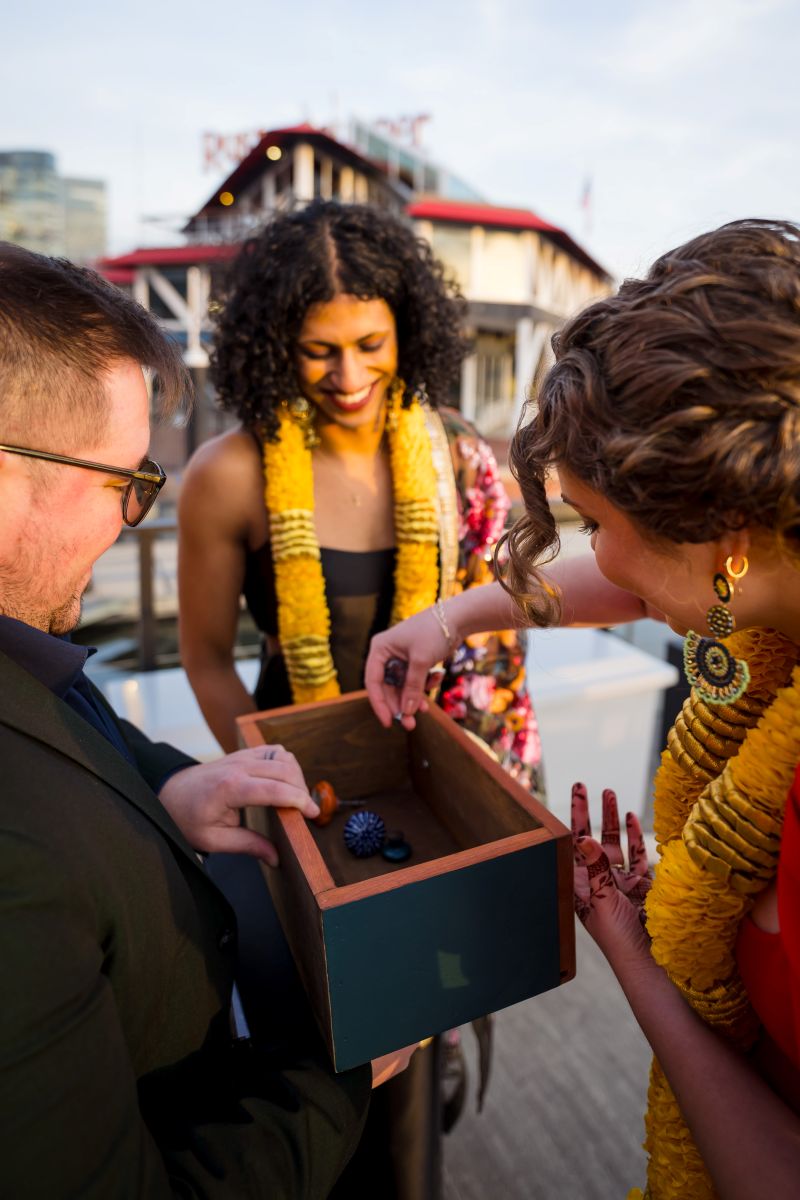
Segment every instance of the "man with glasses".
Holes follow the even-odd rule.
[[[230,1015],[237,946],[233,913],[205,873],[199,852],[237,850],[276,863],[272,844],[239,824],[243,804],[292,805],[309,817],[317,814],[296,761],[285,751],[244,750],[203,766],[119,720],[82,671],[88,651],[69,642],[94,562],[117,538],[122,522],[136,526],[151,507],[166,477],[149,457],[149,399],[143,368],[156,377],[163,412],[174,412],[185,391],[185,373],[178,354],[144,310],[90,272],[0,243],[0,1066],[0,1191],[19,1200],[24,1197],[326,1197],[360,1135],[373,1077],[367,1066],[338,1076],[316,1050],[280,1062],[261,1045],[233,1036]],[[405,1062],[388,1056],[373,1072],[387,1075]]]
[[[136,527],[150,510],[166,480],[167,476],[154,460],[145,457],[135,471],[34,449],[0,444],[0,450],[41,461],[49,461],[96,471],[129,481],[122,493],[122,520],[130,528]]]

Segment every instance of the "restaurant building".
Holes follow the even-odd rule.
[[[454,174],[431,162],[418,146],[402,144],[381,128],[353,121],[342,136],[306,124],[264,132],[184,227],[185,245],[144,249],[100,260],[99,266],[109,279],[126,288],[158,317],[184,347],[185,360],[195,376],[200,400],[183,448],[176,443],[167,457],[183,458],[199,442],[225,428],[228,418],[215,410],[207,381],[208,349],[212,331],[208,313],[216,282],[243,240],[275,212],[286,211],[317,198],[373,204],[408,218],[457,280],[468,303],[468,323],[474,350],[464,362],[458,393],[449,398],[488,438],[506,440],[515,427],[528,388],[549,364],[551,336],[567,317],[611,289],[611,276],[565,230],[540,218],[531,210],[493,205]]]

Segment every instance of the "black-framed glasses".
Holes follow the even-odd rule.
[[[167,478],[161,467],[152,459],[144,458],[138,469],[133,470],[21,447],[0,444],[0,451],[42,460],[85,468],[128,479],[129,483],[122,494],[122,511],[124,523],[131,528],[137,526],[149,512]]]

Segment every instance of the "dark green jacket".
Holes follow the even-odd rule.
[[[0,1194],[18,1199],[194,1197],[324,1198],[358,1141],[369,1100],[369,1067],[338,1075],[322,1059],[282,1062],[255,1046],[231,1041],[228,1016],[236,953],[235,919],[231,910],[148,785],[185,758],[170,747],[152,743],[126,722],[118,722],[140,769],[134,770],[97,731],[35,679],[0,652]]]

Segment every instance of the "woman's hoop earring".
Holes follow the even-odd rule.
[[[738,572],[733,569],[733,556],[729,556],[726,560],[725,566],[725,570],[727,574],[731,579],[736,580],[743,578],[747,573],[749,569],[749,562],[747,556],[741,556],[741,567]]]
[[[730,580],[741,579],[747,572],[749,565],[747,558],[743,556],[740,571],[732,571],[733,559],[729,555],[725,565],[726,574],[716,573],[713,579],[713,588],[720,603],[712,604],[706,614],[706,622],[713,637],[704,637],[693,631],[688,631],[684,645],[684,668],[687,679],[704,701],[716,705],[729,704],[740,698],[746,690],[750,680],[749,668],[745,661],[734,657],[720,639],[729,637],[735,630],[735,619],[728,606],[733,594]]]

